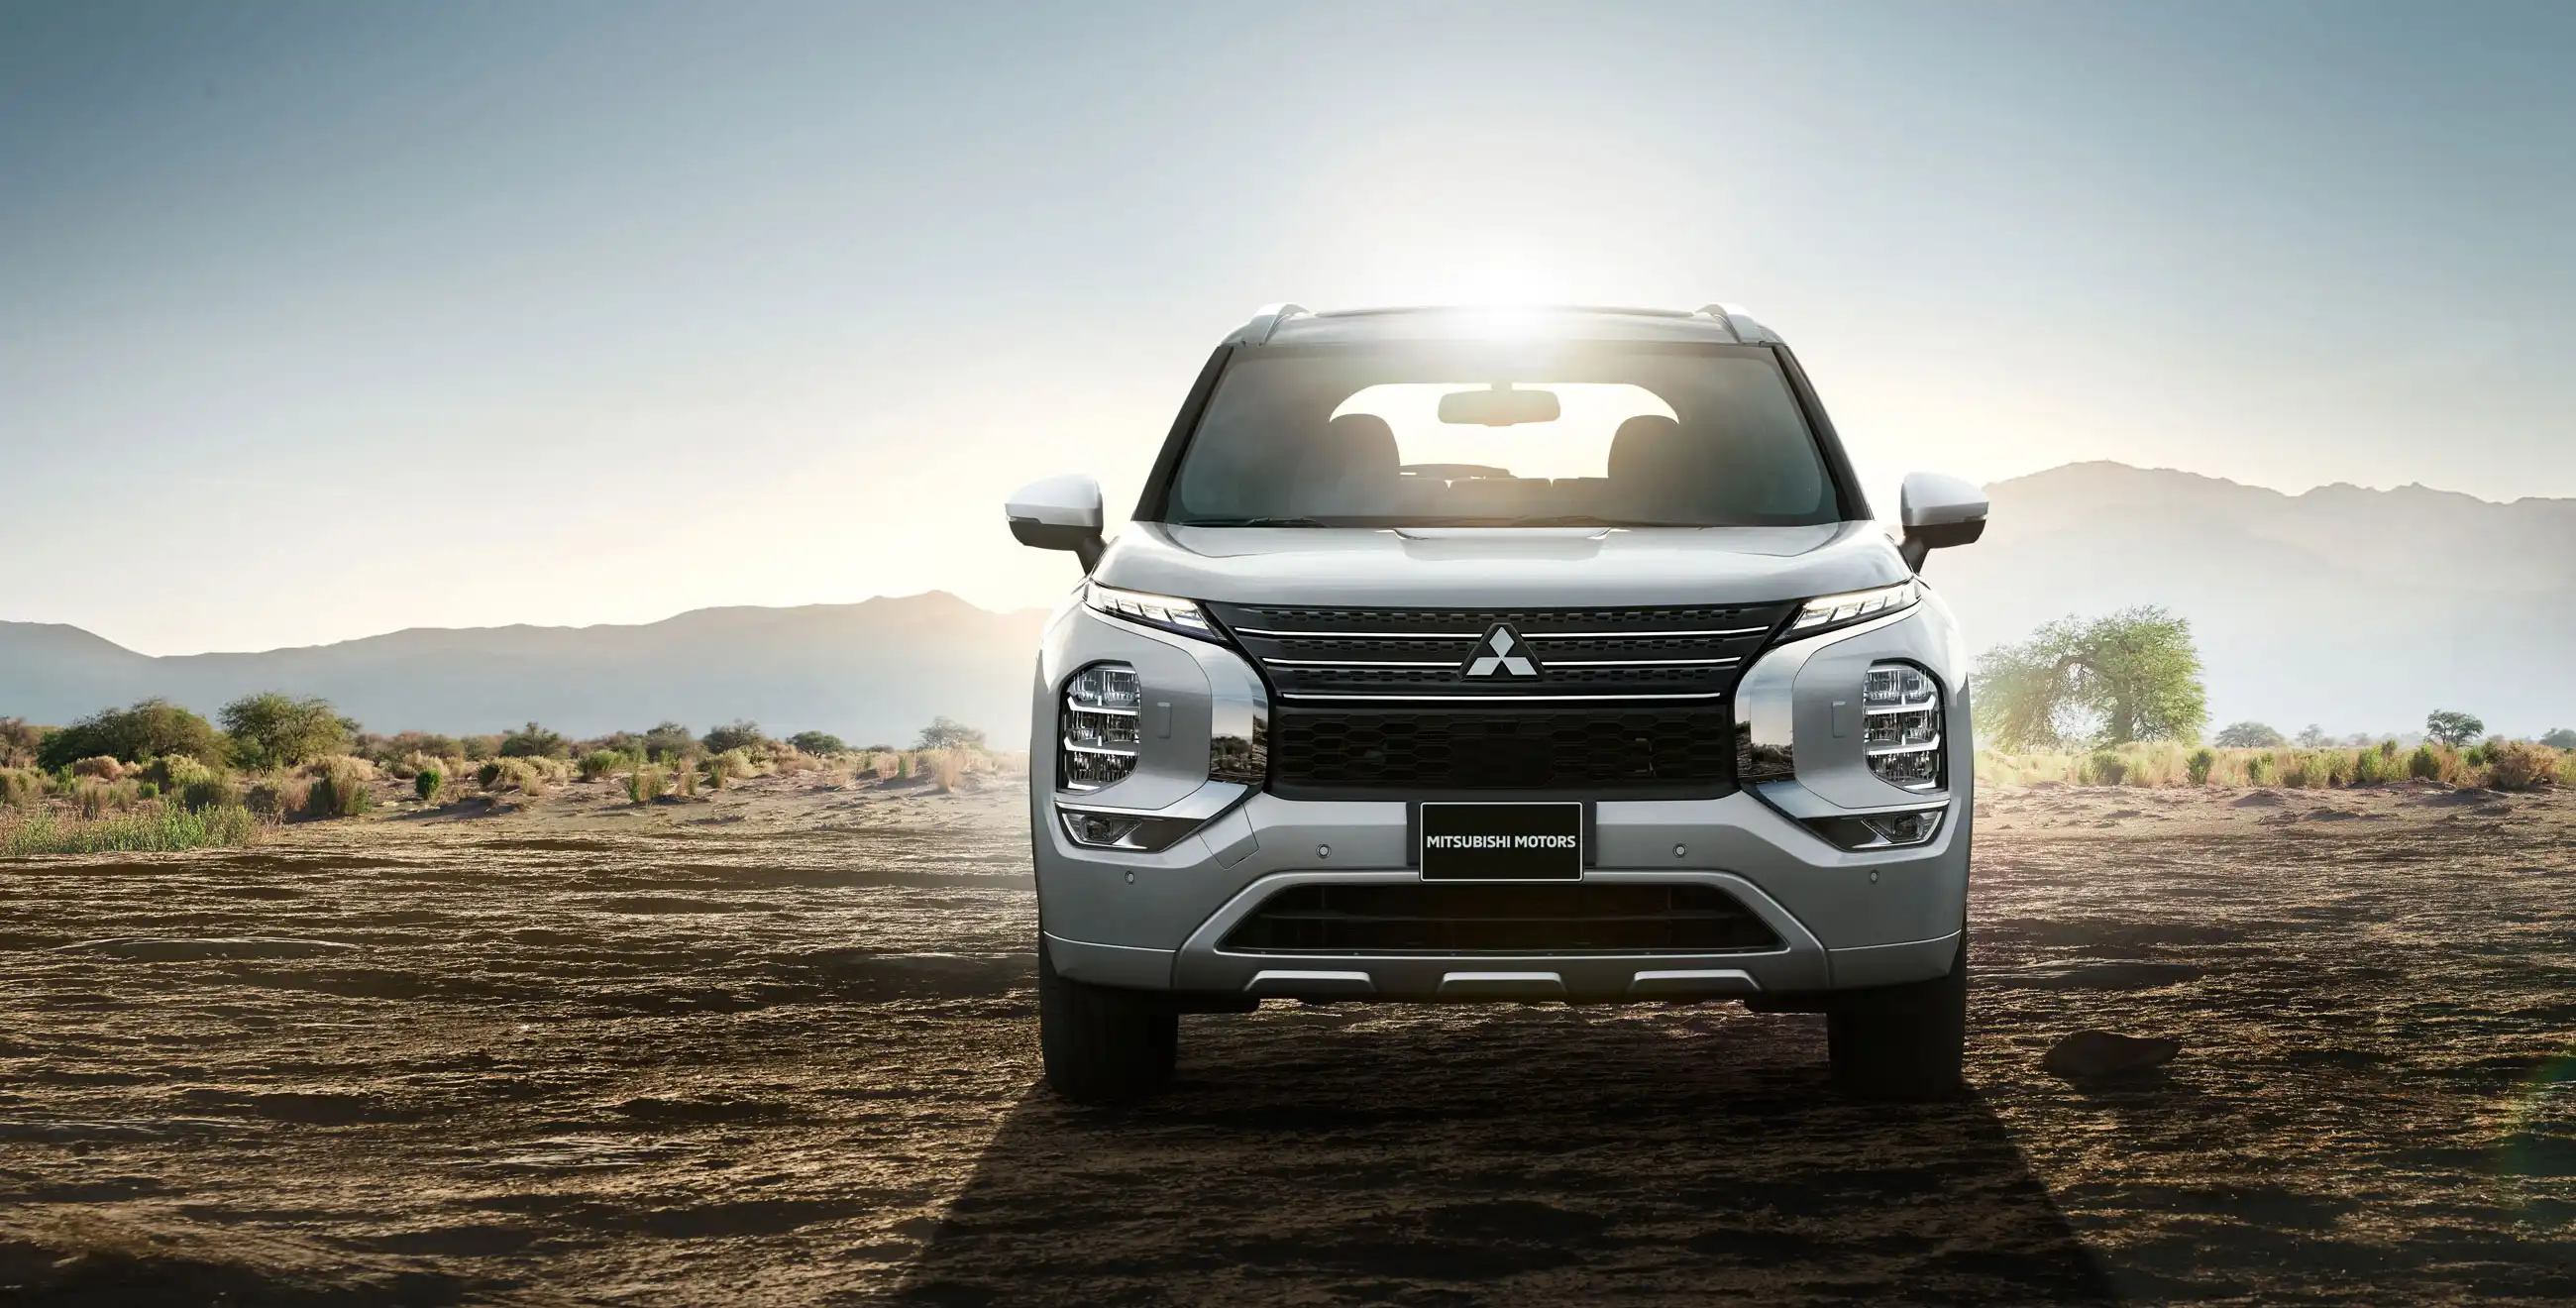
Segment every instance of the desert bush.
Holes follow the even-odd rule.
[[[308,816],[319,819],[356,817],[372,809],[375,802],[372,784],[373,768],[357,758],[333,759],[320,776],[311,779],[303,812]]]
[[[2218,757],[2213,751],[2207,748],[2201,748],[2192,752],[2188,760],[2188,774],[2191,786],[2206,786]]]
[[[27,768],[35,765],[49,729],[29,724],[23,717],[0,718],[0,768]]]
[[[756,723],[746,720],[737,721],[713,728],[698,742],[708,755],[719,755],[736,750],[750,750],[766,743],[766,739]]]
[[[527,799],[543,798],[548,788],[548,775],[536,760],[528,757],[514,757],[498,760],[486,765],[478,774],[482,788],[489,793],[500,793],[515,790]]]
[[[38,750],[38,763],[48,771],[68,767],[82,759],[105,754],[130,763],[172,754],[185,754],[210,763],[222,763],[226,757],[224,739],[205,718],[159,699],[145,699],[125,709],[105,709],[47,736]]]
[[[586,753],[579,759],[578,770],[580,779],[585,782],[596,781],[607,777],[627,764],[626,756],[618,752],[602,749]]]
[[[344,751],[354,724],[342,719],[329,703],[317,698],[295,699],[276,691],[243,696],[225,705],[218,715],[230,740],[234,762],[252,768],[290,768]]]
[[[242,797],[243,805],[253,813],[264,818],[282,819],[309,809],[312,782],[307,778],[273,775],[258,779],[247,786]]]
[[[2439,780],[2444,772],[2442,755],[2430,742],[2417,747],[2407,760],[2407,775],[2418,780]]]
[[[690,753],[696,748],[696,740],[692,732],[682,724],[665,721],[643,733],[639,742],[650,762],[668,762]]]
[[[208,770],[181,783],[169,793],[175,797],[179,806],[191,810],[199,810],[239,806],[241,798],[231,780],[224,775]]]
[[[488,790],[495,788],[504,770],[503,765],[496,760],[482,764],[475,772],[478,787]]]
[[[920,757],[921,771],[937,789],[943,792],[954,792],[961,787],[969,769],[968,751],[958,748],[942,748],[922,751]]]
[[[157,784],[166,792],[176,792],[193,783],[213,779],[221,774],[217,770],[194,758],[184,755],[173,755],[156,759],[142,770],[142,777]]]
[[[530,720],[519,730],[507,733],[500,740],[496,752],[499,757],[510,758],[562,757],[569,753],[569,748],[563,736]]]
[[[2556,775],[2557,783],[2564,786],[2576,787],[2576,748],[2572,748],[2560,755],[2556,762]]]
[[[2378,785],[2395,778],[2395,770],[2388,758],[2375,748],[2367,748],[2356,751],[2351,761],[2349,783],[2355,785]]]
[[[2116,752],[2102,749],[2090,755],[2083,764],[2078,779],[2079,784],[2102,786],[2118,785],[2125,773],[2126,765]]]
[[[801,753],[818,756],[836,755],[847,751],[847,745],[837,736],[822,731],[804,731],[791,736],[786,743]]]
[[[704,762],[705,775],[712,788],[720,791],[727,788],[731,781],[750,774],[751,762],[742,748],[736,747],[711,754]]]
[[[415,769],[411,779],[417,798],[424,803],[434,802],[445,782],[445,775],[439,767],[432,766]]]
[[[650,803],[662,797],[668,790],[669,780],[662,766],[647,763],[637,766],[626,780],[626,791],[631,803],[640,805]]]
[[[2506,741],[2489,750],[2487,784],[2501,790],[2527,790],[2554,780],[2556,759],[2552,751],[2528,742]]]
[[[75,777],[89,777],[111,782],[121,780],[125,774],[125,766],[113,756],[101,755],[75,761],[71,768]]]
[[[690,798],[696,795],[701,775],[694,762],[684,758],[672,771],[673,790],[679,797]]]

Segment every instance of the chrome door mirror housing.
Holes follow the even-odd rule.
[[[1970,544],[1979,539],[1986,525],[1989,503],[1983,489],[1959,477],[1917,471],[1904,477],[1901,494],[1901,521],[1904,533],[1899,549],[1908,568],[1919,573],[1930,549]]]
[[[1102,536],[1103,513],[1101,492],[1097,481],[1088,475],[1070,474],[1037,481],[1020,488],[1007,499],[1005,510],[1013,536],[1021,543],[1035,548],[1073,551],[1087,575],[1097,564],[1106,546]]]

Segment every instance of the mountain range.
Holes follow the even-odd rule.
[[[1990,528],[1978,545],[1934,553],[1924,573],[1958,611],[1973,650],[2020,638],[2046,620],[2153,603],[2191,620],[2205,666],[2213,725],[2250,716],[2289,730],[2314,722],[2333,733],[2409,731],[2433,708],[2467,709],[2498,730],[2527,735],[2576,722],[2576,500],[2525,499],[2501,504],[2413,485],[2385,491],[2336,484],[2293,495],[2192,474],[2094,461],[1992,484]],[[376,730],[490,731],[533,719],[577,736],[674,720],[699,728],[745,716],[776,732],[821,728],[855,742],[907,742],[936,715],[985,728],[997,743],[1024,738],[1030,662],[1044,611],[987,612],[943,591],[846,605],[702,609],[648,625],[411,630],[319,647],[149,658],[71,626],[0,621],[0,714],[58,723],[152,694],[207,712],[239,694],[272,688],[323,697]]]
[[[1045,611],[987,612],[943,591],[842,605],[700,609],[649,625],[410,630],[329,645],[264,652],[147,657],[70,626],[0,622],[0,714],[60,724],[107,706],[154,694],[207,713],[238,695],[269,689],[320,696],[373,730],[494,731],[532,720],[579,737],[675,720],[697,729],[747,716],[777,734],[816,728],[861,743],[906,744],[937,715],[987,730],[997,746],[1013,747],[1026,733],[1029,670]]]

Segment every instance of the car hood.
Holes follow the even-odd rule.
[[[1591,529],[1587,528],[1210,528],[1136,522],[1121,533],[1093,574],[1103,584],[1193,599],[1243,603],[1392,607],[1428,606],[1557,607],[1764,603],[1860,589],[1902,581],[1908,572],[1881,526],[1867,521],[1796,527]]]

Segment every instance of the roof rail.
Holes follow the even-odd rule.
[[[1241,343],[1257,344],[1266,343],[1279,324],[1292,317],[1311,314],[1310,310],[1298,304],[1282,302],[1262,306],[1244,327],[1237,332],[1233,339]]]
[[[1740,343],[1785,344],[1781,337],[1756,319],[1741,304],[1713,303],[1700,308],[1697,313],[1708,317],[1727,327]]]

